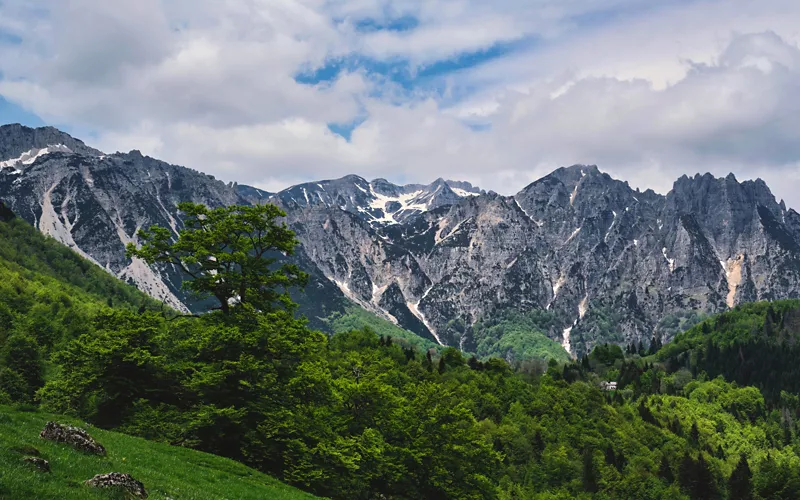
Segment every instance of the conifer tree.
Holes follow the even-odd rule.
[[[658,476],[662,479],[668,484],[672,484],[675,480],[674,475],[667,459],[665,455],[662,455],[661,462],[659,469]]]
[[[597,473],[594,463],[592,450],[589,448],[585,448],[583,456],[583,481],[584,491],[591,493],[596,493],[599,489]]]
[[[608,445],[606,449],[605,456],[605,460],[608,465],[613,465],[611,466],[617,467],[617,458],[612,446]]]
[[[752,474],[745,455],[743,453],[728,481],[728,491],[730,500],[753,500]]]
[[[540,458],[546,446],[543,439],[541,432],[538,428],[534,434],[533,445],[535,451],[538,458]]]

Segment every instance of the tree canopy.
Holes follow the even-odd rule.
[[[273,204],[209,208],[201,204],[183,202],[177,206],[184,214],[183,227],[175,241],[169,229],[155,225],[137,233],[141,243],[139,249],[132,243],[127,246],[127,256],[140,258],[149,264],[164,263],[176,266],[189,277],[182,285],[198,297],[212,296],[219,302],[216,308],[228,314],[234,304],[247,304],[260,311],[272,311],[276,306],[293,307],[288,291],[291,287],[304,286],[308,276],[292,263],[278,263],[279,256],[292,254],[298,242],[293,232],[278,219],[287,215]]]

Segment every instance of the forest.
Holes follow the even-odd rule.
[[[797,419],[800,408],[796,337],[800,329],[800,301],[748,304],[698,323],[663,347],[655,337],[648,345],[601,345],[577,361],[554,358],[510,364],[497,356],[507,347],[485,344],[480,358],[450,348],[438,350],[366,329],[347,330],[329,337],[308,327],[305,319],[297,316],[288,289],[303,282],[303,272],[268,259],[269,251],[291,252],[296,242],[274,207],[213,209],[183,204],[188,226],[174,243],[157,227],[139,235],[143,245],[128,252],[151,263],[173,262],[195,276],[190,292],[218,298],[218,308],[200,316],[183,316],[166,309],[17,219],[0,223],[0,404],[70,416],[109,430],[231,458],[316,495],[338,499],[572,499],[735,499],[800,498],[800,442]],[[618,381],[617,391],[602,391],[602,381]],[[536,348],[546,357],[551,347],[540,338]]]

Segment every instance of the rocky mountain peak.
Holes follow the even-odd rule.
[[[14,126],[0,128],[0,160],[17,159],[13,167],[0,169],[0,197],[10,210],[116,275],[179,309],[189,304],[180,289],[181,275],[173,268],[155,270],[124,257],[124,244],[135,240],[136,229],[156,223],[177,232],[181,227],[180,200],[215,205],[274,202],[287,212],[286,221],[302,243],[294,259],[315,277],[310,289],[312,308],[303,311],[322,318],[345,302],[357,304],[433,341],[478,352],[488,339],[477,325],[490,324],[497,311],[508,309],[537,315],[541,329],[578,356],[600,342],[627,342],[657,335],[668,341],[687,311],[717,312],[751,300],[800,296],[800,214],[776,200],[762,179],[739,181],[732,175],[719,179],[709,174],[680,177],[667,195],[635,190],[592,165],[575,165],[558,169],[510,197],[486,193],[468,183],[438,179],[429,184],[396,184],[381,178],[369,181],[357,175],[300,184],[272,194],[247,186],[221,183],[211,176],[149,158],[136,151],[105,156],[53,129],[30,129]]]
[[[428,185],[416,184],[396,185],[380,177],[370,182],[359,176],[349,175],[338,179],[296,185],[276,194],[271,198],[286,208],[337,208],[355,214],[377,227],[383,225],[400,223],[414,216],[442,206],[451,205],[466,197],[477,194],[461,188],[452,189],[448,182],[441,178]],[[466,187],[473,191],[477,189],[467,183]]]
[[[53,127],[32,128],[18,124],[0,125],[0,168],[16,166],[20,164],[31,164],[39,157],[54,151],[75,153],[93,156],[99,156],[104,154],[100,151],[86,146],[84,142],[69,135]]]

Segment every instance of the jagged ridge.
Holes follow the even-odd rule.
[[[58,131],[0,126],[2,162],[36,148],[48,150],[28,164],[0,168],[0,196],[15,213],[152,295],[177,307],[196,306],[180,292],[180,276],[169,268],[157,273],[124,258],[123,245],[133,238],[137,228],[155,223],[178,230],[181,224],[176,204],[186,199],[214,206],[271,201],[288,211],[287,220],[303,244],[296,258],[315,276],[312,306],[330,312],[350,300],[426,338],[471,350],[475,348],[474,324],[504,309],[551,311],[546,333],[578,356],[600,341],[624,343],[655,335],[671,339],[670,317],[690,309],[714,314],[746,301],[800,296],[800,215],[776,200],[762,180],[739,182],[731,175],[720,180],[708,174],[679,178],[667,195],[636,190],[593,167],[578,165],[557,170],[509,197],[484,192],[469,184],[439,179],[429,185],[395,185],[383,179],[368,180],[355,176],[298,185],[274,194],[246,186],[225,184],[199,172],[167,164],[135,152],[105,156]],[[49,149],[54,140],[71,150]]]

